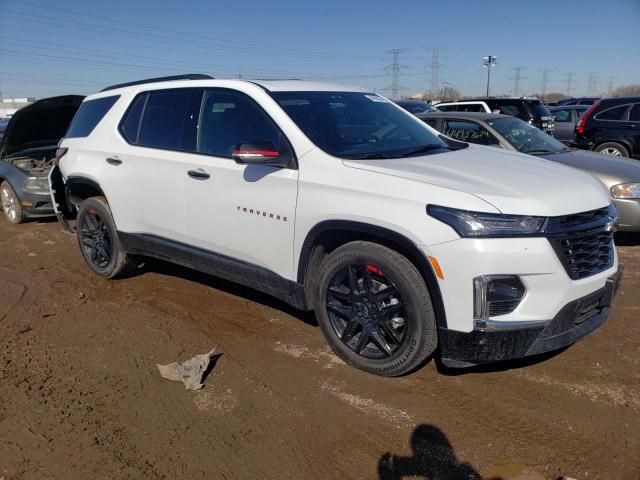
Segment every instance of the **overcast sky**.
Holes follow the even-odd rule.
[[[0,0],[0,88],[3,97],[42,97],[68,93],[88,94],[110,84],[149,77],[195,72],[221,77],[320,79],[365,86],[386,95],[392,79],[385,67],[391,63],[390,49],[404,49],[400,55],[402,93],[406,95],[430,89],[433,47],[440,46],[438,84],[449,84],[468,96],[484,93],[487,71],[481,66],[483,56],[498,55],[498,66],[492,70],[492,94],[513,94],[515,69],[521,66],[520,95],[541,91],[543,69],[548,69],[546,92],[567,90],[567,75],[573,71],[572,94],[586,95],[592,73],[598,93],[605,93],[610,85],[640,83],[640,0],[520,1],[335,1],[221,1],[117,0],[94,2],[83,0]]]

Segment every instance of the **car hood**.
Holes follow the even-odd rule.
[[[548,155],[543,155],[543,158],[556,162],[578,168],[595,176],[600,180],[608,187],[627,182],[640,182],[640,162],[630,159],[615,157],[587,151],[573,150],[572,151]]]
[[[19,110],[11,117],[0,143],[0,157],[10,156],[31,148],[36,148],[56,145],[65,134],[70,123],[84,98],[84,96],[68,95],[66,96],[54,97],[40,100]]]
[[[548,160],[495,148],[470,145],[469,148],[444,153],[405,158],[373,160],[344,160],[344,164],[348,167],[409,179],[472,194],[491,204],[503,213],[548,216],[564,215],[602,208],[610,203],[609,191],[593,177],[578,170]]]

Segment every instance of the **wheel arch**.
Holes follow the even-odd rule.
[[[633,149],[631,143],[625,139],[619,138],[615,138],[617,139],[606,139],[597,141],[594,145],[593,150],[606,143],[615,143],[619,144],[624,147],[627,151],[630,156],[633,152]]]
[[[68,178],[65,184],[65,199],[67,203],[68,210],[72,210],[68,207],[74,206],[77,210],[77,207],[81,201],[91,197],[100,196],[107,198],[99,183],[89,178],[81,176],[73,176]]]
[[[340,246],[353,241],[368,241],[386,246],[404,255],[418,270],[424,279],[430,293],[438,327],[446,327],[446,316],[440,288],[433,269],[425,256],[414,242],[405,236],[387,228],[366,223],[346,220],[328,220],[319,223],[310,230],[303,243],[300,253],[297,272],[297,283],[304,285],[306,302],[309,307],[313,308],[312,292],[315,285],[315,274],[324,256]]]

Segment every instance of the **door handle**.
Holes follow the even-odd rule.
[[[210,174],[201,169],[197,169],[199,170],[190,170],[188,171],[188,175],[192,178],[198,180],[206,180],[210,178]]]
[[[122,160],[110,157],[108,158],[106,158],[106,162],[111,165],[117,166],[122,164]]]

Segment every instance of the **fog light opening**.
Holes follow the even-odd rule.
[[[518,276],[512,275],[493,275],[489,276],[482,276],[474,278],[474,320],[477,328],[486,328],[486,322],[490,318],[511,313],[518,307],[526,293],[526,288]]]

